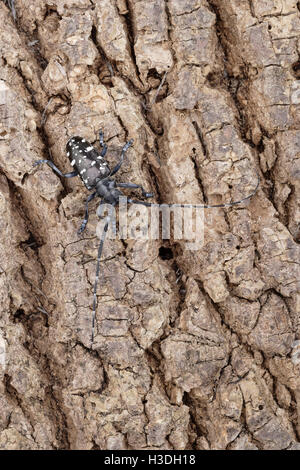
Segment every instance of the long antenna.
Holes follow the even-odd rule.
[[[92,325],[92,332],[91,339],[92,345],[94,340],[95,320],[96,316],[97,298],[97,288],[99,279],[100,265],[101,257],[104,243],[110,220],[110,219],[109,215],[106,219],[106,222],[102,232],[99,246],[97,260],[96,273],[94,285],[93,298],[93,304]]]
[[[183,204],[177,203],[173,204],[161,203],[163,204],[149,203],[147,202],[130,199],[128,197],[128,202],[131,203],[143,205],[148,207],[155,206],[166,205],[164,206],[180,207],[203,208],[222,208],[234,206],[242,203],[252,198],[256,193],[260,185],[260,177],[257,171],[256,170],[257,179],[257,183],[255,188],[252,192],[252,193],[240,200],[227,203],[215,204],[187,204],[181,203]]]

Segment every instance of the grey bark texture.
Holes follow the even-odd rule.
[[[295,0],[18,0],[0,2],[0,202],[1,208],[0,281],[1,287],[0,352],[0,449],[300,449],[300,281],[300,206],[300,145],[299,122],[300,88],[299,42],[299,3]],[[48,157],[64,172],[72,171],[64,148],[69,137],[79,134],[97,146],[98,129],[102,129],[109,144],[108,161],[116,163],[122,147],[129,138],[135,139],[117,179],[135,182],[154,192],[156,203],[220,203],[243,198],[255,187],[257,170],[263,182],[252,201],[233,208],[206,210],[204,247],[191,252],[182,241],[106,240],[98,292],[97,327],[94,345],[90,348],[92,293],[98,244],[96,202],[91,202],[89,226],[82,236],[76,234],[83,217],[87,192],[79,178],[61,180],[45,165],[33,169],[33,161]],[[157,90],[166,72],[166,79],[156,98]]]

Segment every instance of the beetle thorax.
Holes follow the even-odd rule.
[[[106,179],[102,180],[100,179],[96,184],[96,190],[99,197],[104,199],[105,201],[106,202],[114,205],[118,203],[118,201],[119,197],[123,195],[123,193],[115,187],[115,181],[111,179]]]

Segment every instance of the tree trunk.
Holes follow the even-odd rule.
[[[0,157],[1,232],[0,403],[0,449],[300,449],[300,397],[299,244],[300,140],[299,136],[300,70],[297,42],[299,38],[299,2],[293,0],[71,0],[12,0],[0,2],[1,52],[0,98],[1,102]],[[182,240],[107,239],[104,246],[99,280],[95,341],[90,345],[94,282],[99,238],[96,232],[98,199],[90,203],[90,219],[85,233],[78,235],[88,193],[80,178],[66,179],[58,177],[46,164],[33,168],[35,160],[50,159],[63,173],[72,171],[65,149],[69,137],[80,135],[96,146],[100,128],[109,146],[107,159],[111,166],[119,160],[121,148],[130,137],[135,141],[115,179],[143,185],[157,203],[201,203],[218,204],[242,199],[254,190],[259,172],[262,184],[250,201],[230,207],[204,210],[204,240],[201,249],[193,250]]]

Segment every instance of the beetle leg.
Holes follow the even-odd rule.
[[[88,222],[89,213],[88,210],[88,205],[90,201],[94,199],[97,194],[97,192],[95,192],[90,195],[89,196],[86,201],[85,213],[85,217],[79,229],[78,230],[78,234],[82,233],[85,229]]]
[[[62,177],[68,178],[72,178],[73,177],[78,176],[78,171],[76,170],[72,172],[63,174],[50,160],[41,160],[34,162],[33,166],[36,166],[43,163],[47,163],[50,168],[57,174]]]
[[[99,132],[99,142],[102,149],[101,153],[100,151],[100,156],[103,157],[106,155],[107,149],[108,148],[106,144],[104,142],[104,137],[103,132],[101,129]]]
[[[147,193],[141,185],[139,185],[131,183],[116,183],[116,187],[124,188],[137,189],[141,189],[142,193],[142,196],[146,198],[150,198],[153,197],[153,193]]]
[[[128,149],[132,144],[133,142],[133,138],[126,143],[122,149],[121,156],[119,163],[111,170],[109,177],[113,176],[120,168],[123,163],[125,154]]]

